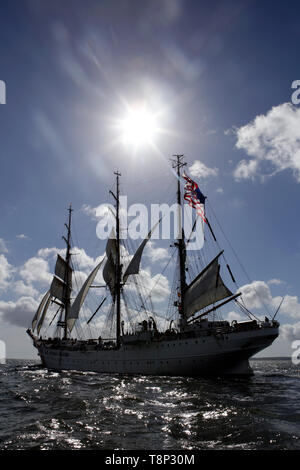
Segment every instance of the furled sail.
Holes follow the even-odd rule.
[[[71,309],[67,318],[67,324],[70,331],[73,329],[75,322],[79,316],[79,312],[84,301],[86,297],[90,287],[96,276],[103,262],[103,258],[101,261],[94,269],[90,274],[84,283],[79,292],[71,307]]]
[[[219,274],[220,266],[218,262],[218,258],[222,252],[213,260],[203,270],[192,282],[187,288],[184,298],[184,309],[186,318],[191,317],[196,312],[203,308],[229,296],[233,295],[231,291],[225,286]]]
[[[43,298],[42,299],[40,304],[36,312],[32,321],[32,330],[33,332],[35,328],[40,316],[41,312],[42,312],[45,305],[45,304],[50,296],[50,291],[47,291]]]
[[[37,327],[37,332],[39,336],[40,331],[42,326],[48,309],[51,299],[50,295],[44,307],[43,312],[40,319],[38,324]]]
[[[117,247],[117,243],[115,235],[114,229],[113,229],[107,242],[106,249],[107,260],[104,266],[103,271],[103,277],[105,282],[109,288],[112,296],[114,296],[116,280],[115,278],[116,274],[116,265]]]
[[[161,218],[152,228],[149,232],[147,236],[140,245],[135,253],[128,266],[123,277],[123,281],[125,284],[127,280],[129,275],[136,274],[140,273],[139,272],[140,264],[142,255],[146,244],[151,237],[152,234],[160,222]]]
[[[72,275],[72,270],[70,266],[69,267],[67,263],[58,253],[55,268],[55,275],[66,282],[68,280],[69,283],[71,283]]]

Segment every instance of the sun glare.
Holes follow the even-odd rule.
[[[137,109],[135,110],[131,110],[128,114],[120,123],[121,130],[122,136],[122,142],[126,145],[137,147],[148,144],[153,144],[158,131],[158,127],[155,116],[145,109]]]

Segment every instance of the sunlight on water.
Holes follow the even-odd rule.
[[[228,410],[217,410],[205,412],[203,414],[203,418],[206,419],[217,419],[221,417],[226,417],[230,415],[231,414],[235,414],[237,413],[232,413],[231,410],[227,409]]]
[[[248,379],[202,379],[177,377],[125,376],[71,372],[54,373],[49,372],[37,365],[13,362],[3,367],[0,377],[0,449],[282,449],[300,449],[300,393],[299,370],[287,361],[258,361],[254,363],[255,377]]]

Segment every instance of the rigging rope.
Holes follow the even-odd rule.
[[[237,261],[245,275],[249,283],[252,284],[253,281],[250,278],[243,265],[236,252],[232,246],[230,242],[226,236],[218,219],[211,205],[208,200],[208,202],[209,206],[216,221],[223,235],[234,255]],[[270,316],[270,314],[269,309],[260,295],[255,288],[255,286],[253,286],[253,288],[256,294],[260,299],[262,304]],[[242,299],[241,299],[244,305],[244,300],[242,296]],[[227,264],[224,254],[223,255],[225,260]],[[236,282],[234,284],[238,285]]]

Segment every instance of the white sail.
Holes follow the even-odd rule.
[[[94,269],[90,274],[84,283],[79,292],[71,307],[71,309],[67,318],[67,324],[70,331],[73,329],[75,322],[78,318],[81,307],[86,297],[90,287],[96,276],[103,262],[103,258],[101,261]]]
[[[160,222],[161,218],[152,228],[149,232],[147,236],[140,245],[134,255],[129,264],[123,277],[123,281],[125,284],[127,280],[129,275],[135,274],[139,274],[140,265],[142,254],[146,244],[151,237],[152,234]]]
[[[56,277],[54,277],[50,288],[50,292],[51,296],[56,298],[63,302],[65,301],[65,290],[67,287],[66,283],[65,283],[60,279]]]
[[[44,307],[43,312],[40,319],[38,324],[37,327],[37,332],[39,336],[40,331],[42,326],[48,309],[51,299],[50,295]]]
[[[45,304],[50,295],[50,291],[47,291],[43,298],[42,299],[40,304],[36,312],[32,321],[32,330],[33,332],[35,328]]]
[[[220,266],[218,262],[218,256],[192,281],[192,282],[187,288],[184,298],[184,307],[186,318],[191,317],[196,312],[207,306],[232,295],[232,293],[224,284],[219,274]]]
[[[66,282],[68,278],[69,283],[71,283],[72,275],[72,270],[68,265],[66,261],[58,254],[57,257],[57,259],[55,267],[55,275]]]
[[[103,271],[103,277],[105,282],[109,288],[112,296],[114,296],[115,287],[116,281],[115,277],[116,273],[116,264],[117,248],[117,244],[114,229],[113,229],[107,242],[106,249],[107,260],[104,266]]]

